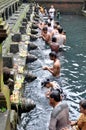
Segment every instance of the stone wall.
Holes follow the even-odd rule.
[[[83,6],[83,1],[85,0],[37,0],[35,1],[47,8],[49,8],[51,4],[53,4],[55,8],[55,9],[59,9],[61,13],[72,14],[80,14]]]

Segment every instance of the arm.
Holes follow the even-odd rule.
[[[73,126],[77,124],[77,121],[71,121],[71,126]]]
[[[49,130],[56,130],[56,121],[57,123],[56,119],[51,116],[49,127]]]
[[[50,92],[50,90],[46,92],[45,95],[48,99],[49,98]]]
[[[57,66],[55,64],[54,67],[46,67],[48,66],[44,67],[43,66],[43,70],[47,70],[54,76],[58,75],[57,74]]]

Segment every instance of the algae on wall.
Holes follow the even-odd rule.
[[[11,108],[10,101],[10,91],[8,87],[9,86],[4,85],[3,80],[3,67],[2,54],[2,44],[0,44],[0,92],[3,93],[3,94],[5,97],[7,105],[6,103],[7,107],[7,109],[10,109]]]

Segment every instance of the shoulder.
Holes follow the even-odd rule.
[[[57,65],[55,66],[60,65],[60,61],[61,60],[57,59],[54,65]]]
[[[66,102],[67,101],[63,101],[53,109],[51,116],[54,118],[56,118],[56,116],[60,114],[62,111],[66,109],[67,110],[68,110],[68,106]]]

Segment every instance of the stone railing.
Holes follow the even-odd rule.
[[[5,20],[9,18],[9,16],[11,16],[18,8],[19,3],[18,5],[19,1],[20,0],[4,0],[6,1],[2,0],[0,2],[0,16]]]
[[[5,8],[6,8],[15,3],[19,1],[20,0],[1,0],[0,3],[0,12]]]

